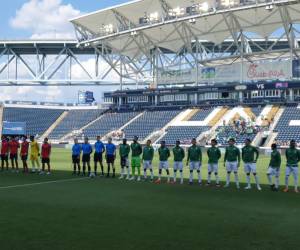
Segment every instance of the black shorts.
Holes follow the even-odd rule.
[[[90,154],[83,154],[82,157],[82,162],[85,163],[90,162]]]
[[[16,154],[10,154],[10,159],[13,160],[17,160],[18,159],[18,155]]]
[[[121,157],[121,166],[124,167],[128,167],[129,165],[129,163],[128,156],[124,156],[126,157]]]
[[[45,164],[49,164],[50,162],[50,158],[42,158],[42,163]]]
[[[1,157],[2,162],[3,161],[7,161],[8,159],[8,155],[6,154],[2,154]]]
[[[102,162],[102,153],[94,153],[94,162]]]
[[[106,155],[106,162],[109,164],[113,164],[115,160],[115,156],[113,155]]]
[[[28,159],[28,155],[22,155],[21,158],[22,161],[27,161]]]
[[[79,164],[80,162],[80,156],[72,155],[72,163],[75,164]]]

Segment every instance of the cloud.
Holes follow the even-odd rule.
[[[16,11],[15,17],[10,20],[10,24],[13,28],[26,30],[32,33],[31,38],[34,39],[51,39],[58,38],[63,39],[74,38],[75,34],[72,26],[68,20],[81,14],[79,10],[75,9],[71,4],[63,4],[61,0],[30,0],[22,5],[22,7]]]

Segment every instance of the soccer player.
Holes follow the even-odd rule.
[[[76,171],[77,171],[77,175],[80,175],[81,168],[80,165],[81,146],[78,142],[78,140],[76,137],[74,140],[74,144],[72,148],[72,155],[73,171],[73,175],[76,175]]]
[[[192,185],[193,183],[193,174],[194,170],[196,170],[198,174],[198,182],[200,186],[202,183],[201,172],[202,156],[202,152],[200,146],[197,145],[197,143],[196,138],[193,138],[192,141],[192,146],[189,147],[188,152],[187,163],[187,167],[189,164],[190,171],[189,184]]]
[[[6,168],[7,171],[8,169],[8,157],[9,149],[9,145],[7,137],[3,136],[2,135],[1,148],[1,168],[3,172],[4,168],[4,164]]]
[[[50,162],[51,148],[51,144],[48,143],[48,138],[45,138],[43,143],[41,151],[42,163],[42,169],[41,174],[44,174],[45,170],[45,165],[47,165],[47,175],[50,175],[51,171]]]
[[[247,190],[251,189],[250,178],[251,173],[253,174],[257,187],[258,190],[261,191],[261,186],[260,188],[258,176],[256,170],[256,163],[259,157],[259,152],[256,147],[255,147],[251,145],[251,141],[248,137],[245,141],[245,145],[242,149],[242,159],[244,163],[244,170],[246,175],[247,185],[245,188]]]
[[[100,141],[100,136],[97,136],[97,138],[96,142],[94,146],[95,147],[94,160],[94,171],[95,177],[97,174],[97,163],[99,162],[101,169],[101,176],[104,176],[103,158],[102,156],[105,151],[105,147],[101,140]]]
[[[154,149],[152,145],[151,144],[151,140],[147,140],[146,146],[144,147],[143,152],[142,158],[143,162],[144,172],[144,180],[147,180],[147,169],[149,169],[151,176],[151,180],[152,182],[154,177],[153,173],[153,170],[152,163],[154,155]]]
[[[137,181],[140,181],[141,179],[140,175],[141,175],[140,171],[141,165],[141,159],[140,157],[143,151],[141,146],[138,142],[138,138],[139,137],[135,136],[131,145],[131,152],[132,158],[131,162],[132,172],[132,178],[131,176],[130,180],[135,180],[136,178],[136,174],[135,170],[137,169],[138,174]]]
[[[11,159],[12,171],[14,172],[16,168],[16,170],[17,174],[19,172],[18,161],[18,155],[19,143],[16,137],[12,137],[9,143],[10,161]]]
[[[32,172],[34,173],[36,170],[36,165],[37,167],[38,172],[40,172],[40,161],[39,163],[40,150],[39,146],[34,136],[30,136],[30,159],[32,167]]]
[[[281,161],[281,156],[278,150],[277,151],[277,146],[275,143],[271,145],[272,153],[271,152],[271,157],[267,173],[268,180],[272,191],[278,191],[279,189],[279,180]],[[272,183],[272,177],[275,176],[275,184]]]
[[[167,183],[171,182],[170,181],[170,176],[169,169],[168,160],[170,156],[170,150],[166,147],[166,143],[165,141],[161,141],[161,145],[159,149],[158,148],[159,158],[159,176],[157,181],[155,182],[160,185],[161,181],[162,170],[165,169],[167,174]]]
[[[82,145],[82,158],[83,168],[82,175],[85,176],[86,174],[86,166],[88,166],[88,176],[90,177],[94,177],[91,174],[90,157],[92,153],[93,150],[91,145],[90,145],[88,137],[85,137],[84,142]]]
[[[183,160],[185,157],[185,153],[184,149],[180,146],[180,141],[178,140],[177,139],[175,147],[172,149],[173,153],[174,161],[174,167],[173,165],[174,170],[174,174],[173,183],[176,183],[177,173],[178,169],[180,173],[180,184],[183,184]]]
[[[124,137],[122,145],[121,143],[119,147],[119,152],[121,164],[121,175],[119,179],[123,179],[125,175],[125,169],[126,167],[127,175],[126,180],[129,180],[130,176],[129,161],[130,146],[127,143],[127,138],[126,140]]]
[[[23,173],[28,173],[28,166],[27,162],[28,158],[29,144],[29,142],[27,140],[27,136],[25,136],[24,135],[23,140],[21,144],[21,149],[20,154],[23,166]]]
[[[108,143],[106,145],[106,159],[108,167],[107,178],[110,176],[110,169],[112,165],[113,174],[112,176],[114,179],[115,175],[115,167],[114,163],[116,155],[116,147],[112,142],[112,138],[108,138]]]
[[[221,157],[221,152],[219,148],[217,146],[217,141],[216,139],[212,139],[211,142],[211,147],[207,150],[208,160],[208,176],[207,185],[210,185],[211,183],[211,174],[214,172],[216,180],[216,186],[218,187],[220,186],[219,182],[218,169],[218,164],[219,160]]]
[[[231,172],[234,172],[235,180],[237,189],[241,188],[240,187],[239,184],[238,173],[238,169],[240,165],[240,151],[235,145],[235,140],[234,138],[230,138],[228,144],[229,142],[229,146],[227,147],[226,148],[224,158],[224,166],[226,167],[227,175],[225,188],[229,187],[230,182],[230,178]]]
[[[289,178],[290,174],[292,174],[294,178],[294,190],[297,194],[299,192],[298,189],[298,164],[300,160],[300,151],[296,148],[296,144],[295,140],[291,140],[290,142],[290,146],[286,151],[286,156],[287,164],[286,169],[285,186],[284,192],[288,192],[289,190]]]

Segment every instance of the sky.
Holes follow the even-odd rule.
[[[127,2],[129,0],[11,0],[5,2],[5,8],[3,4],[0,10],[0,40],[25,39],[53,39],[74,38],[74,31],[68,20],[77,16],[111,6]],[[77,94],[78,90],[90,90],[95,92],[96,100],[101,102],[102,92],[108,88],[96,87],[66,87],[56,87],[0,87],[0,99],[3,100],[52,101],[65,102],[75,102],[77,99]],[[87,67],[93,64],[88,60],[84,63]]]

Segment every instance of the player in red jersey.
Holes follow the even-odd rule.
[[[8,138],[4,136],[2,136],[1,147],[1,168],[3,172],[4,168],[4,164],[6,168],[7,171],[8,169],[8,159],[9,147]]]
[[[45,164],[47,164],[48,170],[47,174],[49,175],[50,173],[50,162],[51,148],[51,144],[48,143],[48,138],[45,138],[43,143],[41,152],[42,162],[42,170],[41,174],[43,174],[45,170]]]
[[[23,165],[23,173],[28,173],[28,166],[27,161],[28,157],[29,143],[26,136],[25,137],[24,135],[23,140],[21,144],[21,149],[20,154]]]
[[[12,137],[9,143],[9,147],[10,157],[12,167],[12,171],[15,171],[15,168],[17,173],[19,171],[18,162],[18,155],[19,143],[16,137]]]

